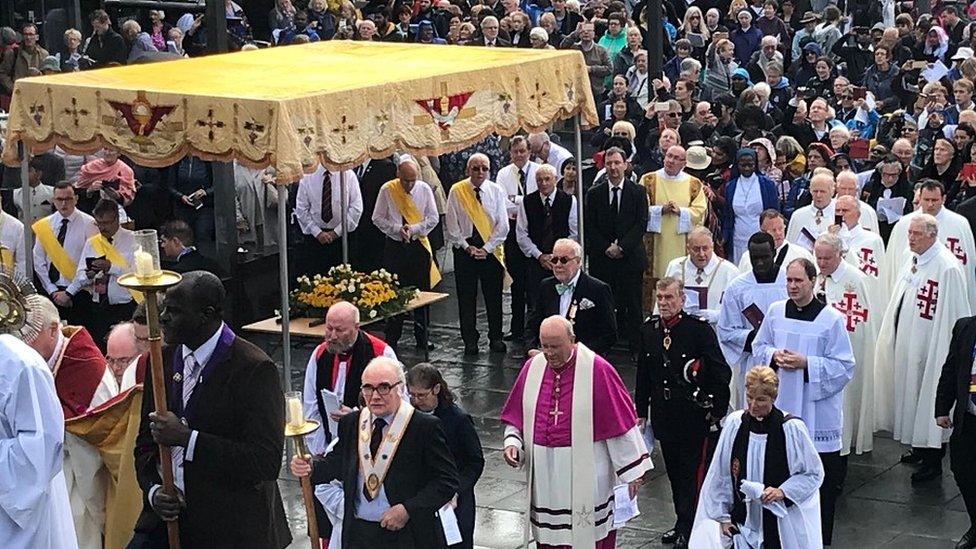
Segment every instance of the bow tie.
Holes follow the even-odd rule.
[[[573,283],[556,283],[556,290],[559,295],[563,295],[568,291],[572,291],[576,285]]]

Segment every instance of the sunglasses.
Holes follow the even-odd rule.
[[[577,258],[573,257],[557,256],[552,256],[550,261],[554,264],[567,264],[577,259]]]

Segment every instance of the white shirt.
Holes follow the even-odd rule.
[[[565,317],[567,314],[575,291],[575,287],[578,282],[580,275],[580,271],[577,271],[576,275],[572,279],[569,284],[573,286],[572,290],[567,291],[559,296],[560,302],[559,306],[560,316]]]
[[[322,197],[323,181],[326,171],[320,163],[312,173],[304,175],[300,181],[296,198],[295,215],[304,234],[314,237],[323,231],[332,230],[338,235],[342,234],[342,211],[346,211],[346,231],[351,232],[356,229],[363,211],[363,203],[358,179],[353,170],[344,170],[347,209],[341,203],[340,172],[329,171],[332,190],[331,201],[332,217],[328,224],[322,221]]]
[[[518,168],[513,162],[499,170],[495,182],[501,186],[506,191],[508,198],[506,205],[507,212],[510,219],[516,219],[518,211],[524,197],[529,194],[537,190],[537,186],[535,178],[537,169],[540,165],[532,161],[528,161],[521,169],[525,175],[525,189],[521,188],[519,184]]]
[[[492,253],[495,247],[502,244],[505,240],[509,229],[506,207],[507,197],[503,188],[489,180],[485,180],[481,185],[481,203],[488,217],[492,227],[492,232],[484,246],[485,252]],[[472,235],[473,223],[461,205],[457,196],[456,190],[459,186],[455,185],[450,189],[444,227],[446,240],[454,247],[464,250],[468,244],[466,240]]]
[[[54,211],[53,202],[53,196],[54,188],[45,184],[40,184],[35,187],[30,187],[30,192],[31,222],[49,215]],[[23,188],[16,188],[13,192],[13,202],[23,218]]]
[[[77,209],[67,218],[69,222],[63,248],[73,261],[78,262],[81,257],[88,238],[98,233],[94,220],[90,215]],[[67,288],[68,293],[75,294],[82,286],[73,282],[73,275],[66,276],[62,273],[56,284],[51,282],[48,276],[50,259],[38,240],[35,239],[33,254],[34,269],[46,292],[50,295],[60,287]],[[47,218],[55,237],[57,237],[63,218],[59,212],[55,212]]]
[[[418,223],[410,226],[410,234],[412,240],[429,234],[437,224],[439,219],[433,192],[427,182],[416,180],[409,194],[422,218]],[[386,185],[384,185],[379,192],[372,215],[372,221],[376,227],[388,237],[396,241],[402,241],[400,230],[405,221],[392,198]]]
[[[14,269],[15,274],[20,275],[25,275],[26,271],[25,262],[25,256],[24,225],[16,218],[4,212],[0,212],[0,247],[11,251],[13,255]],[[0,261],[0,269],[6,268]]]
[[[549,153],[545,163],[552,166],[556,169],[558,181],[561,181],[563,176],[563,167],[566,161],[572,159],[573,155],[569,150],[562,146],[552,142],[550,142]]]
[[[542,253],[541,251],[531,239],[528,233],[528,224],[527,213],[521,200],[519,201],[516,230],[516,239],[520,249],[527,257],[538,258]],[[576,198],[570,195],[572,201],[568,219],[569,227],[569,234],[568,238],[578,241],[578,216]],[[555,200],[555,189],[547,196],[542,196],[540,192],[540,198],[544,203],[547,198],[552,198],[551,203]]]
[[[126,261],[127,267],[123,268],[113,264],[108,271],[108,278],[107,294],[110,305],[130,303],[133,299],[129,291],[119,285],[117,281],[120,275],[133,271],[135,263],[134,258],[135,244],[132,231],[120,227],[112,239],[112,244]],[[71,287],[80,288],[84,286],[90,286],[92,282],[88,277],[86,272],[87,266],[86,258],[93,258],[100,257],[94,250],[90,242],[86,242],[79,260],[75,277],[68,291],[73,294]],[[92,301],[98,303],[100,298],[92,289]]]

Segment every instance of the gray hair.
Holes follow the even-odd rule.
[[[538,178],[539,175],[544,173],[549,175],[555,179],[560,178],[556,171],[555,167],[548,164],[542,164],[536,171],[536,177]]]
[[[561,246],[569,246],[573,250],[574,258],[582,258],[582,248],[579,243],[572,239],[568,238],[559,238],[554,244],[554,249],[556,245]]]
[[[833,234],[827,233],[823,233],[815,240],[815,245],[823,245],[831,247],[839,253],[843,253],[843,244],[839,237]]]
[[[684,290],[684,285],[683,281],[676,277],[672,276],[666,276],[659,279],[656,283],[656,290],[662,291],[671,288],[677,288],[680,295]]]
[[[687,235],[687,239],[691,239],[692,237],[701,236],[708,238],[712,242],[714,243],[714,238],[711,230],[703,226],[698,226],[691,230]]]
[[[934,237],[938,236],[938,222],[934,216],[922,213],[916,215],[911,221],[910,223],[918,223],[922,225],[922,229],[926,232],[927,235]]]

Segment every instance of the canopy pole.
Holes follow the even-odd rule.
[[[278,239],[279,253],[279,273],[282,329],[282,350],[284,382],[282,386],[288,391],[291,387],[292,375],[290,351],[290,319],[288,291],[289,284],[288,275],[288,248],[287,235],[288,229],[287,210],[288,194],[285,185],[277,184],[278,200],[278,227],[279,235]]]
[[[347,201],[346,180],[345,176],[346,170],[339,171],[340,187],[341,219],[342,258],[343,263],[348,264],[349,262],[347,214],[348,206]]]
[[[581,114],[577,113],[574,118],[575,158],[577,177],[575,192],[577,203],[578,229],[579,244],[582,248],[584,245],[584,228],[583,201],[584,195],[582,185],[583,180],[582,167],[582,148],[581,125]],[[586,267],[586,254],[584,253],[581,262],[582,266]]]
[[[22,217],[21,221],[24,225],[25,257],[25,279],[32,282],[34,273],[33,264],[33,232],[31,229],[32,221],[32,197],[29,179],[29,169],[30,155],[26,143],[20,140],[21,164],[21,180],[22,202],[21,207]]]

